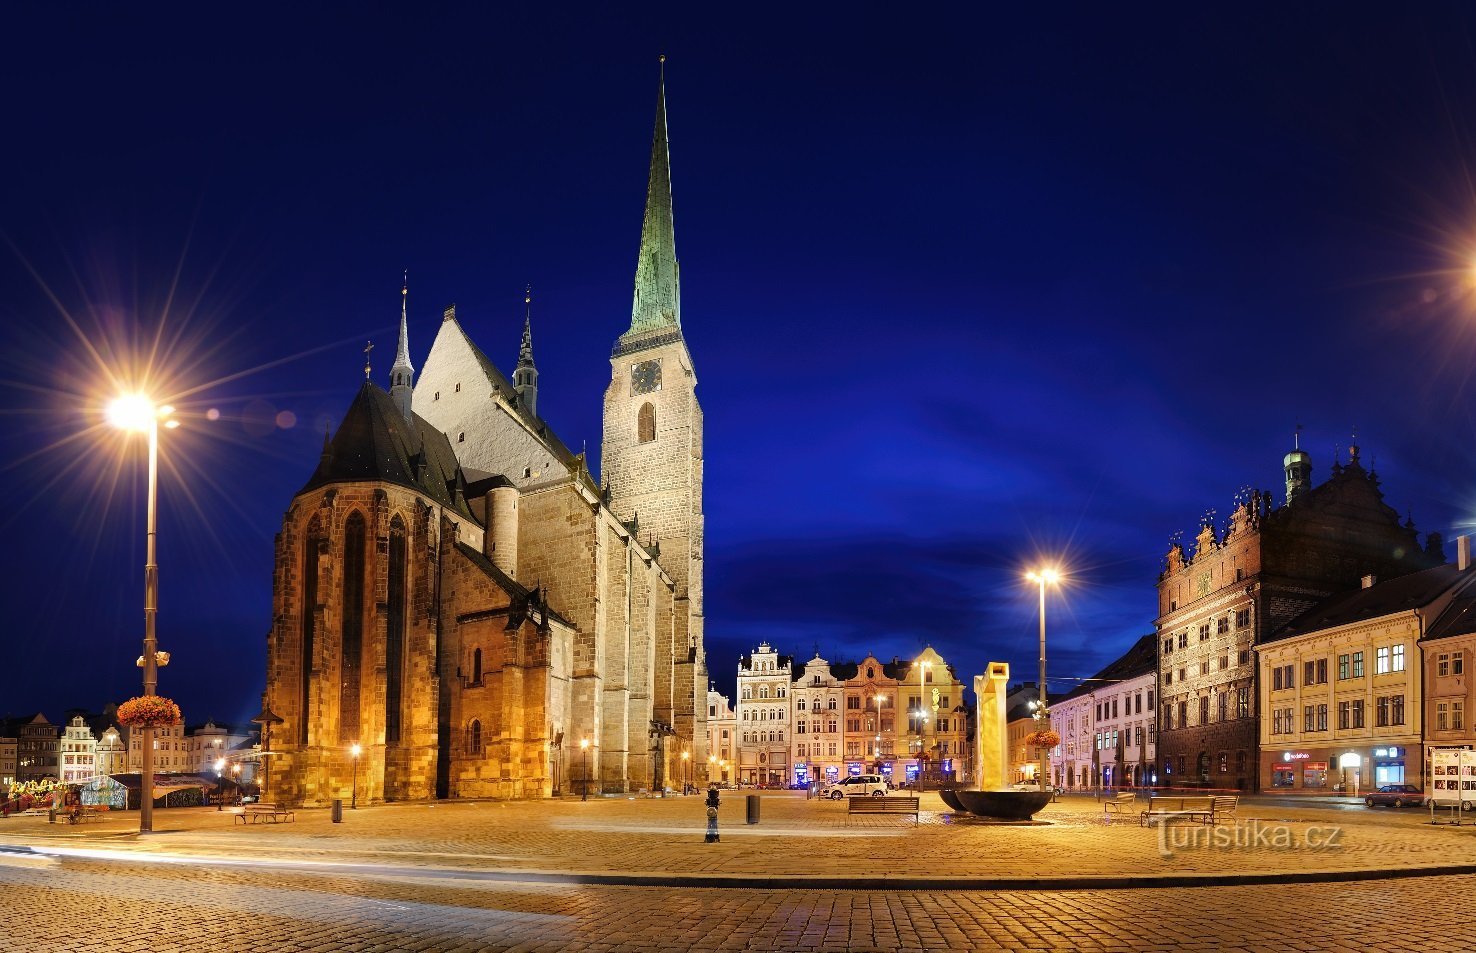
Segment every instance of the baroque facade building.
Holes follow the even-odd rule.
[[[1302,613],[1336,593],[1356,589],[1365,573],[1388,579],[1442,562],[1439,536],[1432,533],[1422,551],[1412,523],[1401,524],[1398,513],[1384,501],[1377,475],[1363,466],[1356,445],[1346,466],[1335,463],[1329,480],[1313,486],[1311,457],[1298,447],[1284,457],[1286,501],[1278,507],[1269,492],[1249,490],[1242,493],[1222,532],[1209,516],[1203,521],[1191,554],[1176,542],[1170,547],[1158,585],[1160,783],[1251,789],[1258,788],[1260,686],[1253,649]]]
[[[308,481],[287,510],[277,542],[273,624],[268,637],[267,704],[285,722],[272,733],[269,798],[316,804],[346,795],[356,744],[360,800],[551,796],[556,786],[610,792],[662,787],[677,781],[685,758],[700,784],[709,765],[702,595],[702,421],[693,366],[681,328],[663,83],[658,99],[630,326],[615,343],[604,403],[601,483],[539,415],[530,303],[526,298],[517,364],[510,379],[476,346],[453,306],[446,310],[417,382],[408,344],[408,288],[402,288],[399,341],[388,392],[366,379]]]
[[[816,781],[832,783],[840,777],[843,769],[841,720],[845,695],[845,682],[837,678],[830,663],[818,655],[794,672],[794,681],[791,689],[793,736],[792,762],[795,782],[805,784]],[[881,742],[879,732],[875,743]]]
[[[59,758],[60,780],[66,783],[77,783],[91,780],[97,772],[97,748],[98,742],[83,715],[76,715],[70,719],[59,741]]]
[[[792,680],[793,660],[791,656],[781,655],[767,642],[761,642],[753,652],[740,658],[737,677],[738,705],[735,712],[738,735],[738,780],[743,783],[782,787],[790,784],[791,742],[789,692]]]

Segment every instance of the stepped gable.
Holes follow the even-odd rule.
[[[335,483],[383,482],[410,488],[463,516],[473,518],[463,495],[456,492],[458,487],[464,489],[466,483],[447,438],[417,414],[407,421],[389,394],[370,381],[364,381],[333,437],[326,443],[319,466],[298,495]]]

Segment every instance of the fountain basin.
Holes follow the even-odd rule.
[[[1051,791],[1004,790],[1000,791],[956,790],[948,791],[968,813],[991,818],[1013,820],[1029,820],[1050,802],[1052,795]],[[939,792],[946,804],[954,805],[944,792]]]

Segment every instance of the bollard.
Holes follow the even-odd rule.
[[[759,823],[760,813],[760,797],[756,794],[747,794],[746,820],[748,824],[755,824]]]
[[[341,823],[343,818],[343,803],[341,798],[336,798],[332,800],[331,813],[331,819],[332,823]]]

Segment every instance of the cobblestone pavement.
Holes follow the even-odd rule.
[[[0,844],[60,845],[118,852],[140,851],[186,858],[276,859],[454,869],[756,878],[783,877],[1038,879],[1077,876],[1226,875],[1417,868],[1476,863],[1476,826],[1431,826],[1426,812],[1242,803],[1236,825],[1212,829],[1178,826],[1167,831],[1139,826],[1136,815],[1108,823],[1091,798],[1067,798],[1042,812],[1045,824],[1012,827],[952,818],[935,795],[924,795],[922,818],[886,816],[848,817],[843,803],[805,801],[802,794],[772,793],[763,795],[761,824],[745,825],[743,799],[730,792],[723,798],[720,845],[703,844],[704,811],[698,797],[655,799],[604,798],[541,802],[465,802],[377,806],[345,811],[344,823],[332,824],[327,810],[298,811],[296,823],[243,825],[213,808],[156,811],[156,834],[136,835],[137,813],[119,814],[103,822],[79,826],[49,825],[44,817],[0,820]]]
[[[1465,898],[1476,892],[1476,877],[1420,878],[1362,883],[1087,891],[834,891],[493,884],[427,876],[333,876],[248,869],[67,860],[48,867],[14,865],[0,854],[0,939],[9,949],[87,953],[199,951],[203,949],[362,953],[369,951],[481,951],[649,953],[660,951],[982,951],[993,950],[1286,951],[1465,951],[1476,922],[1471,904],[1432,902],[1432,897]]]

